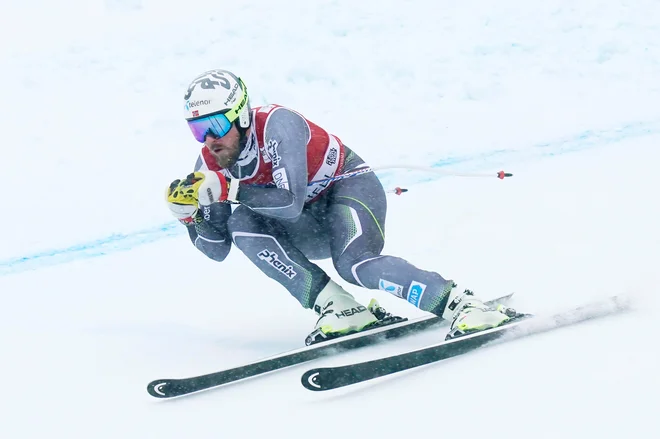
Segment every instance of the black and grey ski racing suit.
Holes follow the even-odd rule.
[[[387,202],[383,187],[375,174],[370,173],[334,182],[317,200],[306,204],[307,174],[306,151],[307,128],[298,114],[288,111],[279,111],[271,119],[265,133],[265,142],[274,139],[278,142],[279,168],[285,168],[290,189],[241,185],[238,198],[241,204],[233,208],[229,204],[217,203],[212,205],[206,221],[188,228],[190,238],[197,248],[210,258],[221,262],[226,258],[233,242],[262,272],[282,285],[306,308],[312,308],[317,296],[329,280],[328,274],[310,260],[331,259],[338,273],[345,281],[370,289],[382,289],[404,299],[423,310],[441,314],[447,299],[447,280],[435,272],[421,270],[401,258],[381,254],[384,245]],[[342,174],[363,165],[363,160],[347,147]],[[229,171],[235,176],[242,171],[236,166]],[[201,166],[199,159],[195,171]]]

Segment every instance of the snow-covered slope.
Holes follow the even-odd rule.
[[[0,374],[6,379],[0,404],[0,435],[13,438],[220,437],[332,438],[433,436],[515,438],[656,437],[660,432],[653,417],[660,384],[657,374],[658,264],[660,260],[659,145],[660,5],[656,2],[484,1],[276,2],[247,1],[229,4],[205,1],[166,5],[153,0],[33,2],[0,6],[1,171],[5,194],[0,222]],[[386,251],[438,272],[488,297],[515,290],[516,308],[543,313],[615,293],[635,296],[633,313],[522,340],[358,386],[322,394],[309,392],[298,384],[306,365],[176,401],[155,401],[144,390],[150,379],[206,373],[299,347],[316,318],[235,251],[220,265],[199,254],[168,215],[162,196],[168,182],[189,172],[199,149],[181,119],[181,96],[189,78],[214,66],[232,69],[246,80],[254,104],[273,102],[291,106],[336,134],[373,165],[402,164],[432,166],[451,172],[514,172],[512,179],[474,179],[401,171],[378,173],[387,187],[405,186],[410,192],[389,198]],[[428,333],[313,363],[327,365],[363,360],[421,346],[444,336]],[[384,292],[361,290],[341,282],[363,301],[375,295],[391,311],[413,317],[423,314]]]

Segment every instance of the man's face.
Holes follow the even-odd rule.
[[[234,124],[229,132],[221,138],[218,138],[210,134],[207,134],[204,144],[209,150],[216,161],[217,165],[225,169],[229,168],[235,164],[240,154],[240,147],[239,143],[240,139],[240,134]]]

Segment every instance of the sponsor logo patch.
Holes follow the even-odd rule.
[[[335,315],[337,318],[348,317],[367,311],[366,307],[362,305],[361,305],[356,308],[351,308],[343,310],[339,312],[335,312]]]
[[[279,165],[281,158],[278,153],[278,146],[279,146],[277,141],[273,139],[272,139],[270,140],[269,140],[266,146],[266,150],[272,162],[272,166],[275,167],[279,166]]]
[[[261,259],[265,261],[277,270],[281,272],[292,280],[298,273],[294,271],[293,266],[287,265],[280,261],[278,254],[276,252],[272,252],[264,248],[257,256]]]
[[[401,298],[403,297],[403,286],[386,280],[384,279],[380,279],[379,284],[379,289],[387,292]]]
[[[188,109],[188,110],[192,108],[204,105],[209,105],[211,102],[211,100],[197,100],[195,101],[187,101],[186,105],[186,109]]]
[[[233,103],[235,100],[235,96],[237,91],[239,87],[239,83],[235,83],[231,90],[230,94],[229,94],[227,99],[225,100],[224,105],[226,106],[231,102]]]
[[[289,190],[289,186],[287,174],[285,169],[283,168],[277,170],[272,174],[274,182],[277,188]]]
[[[416,281],[412,281],[408,290],[407,297],[407,301],[414,305],[414,306],[419,307],[420,304],[427,285],[421,283]]]
[[[333,147],[332,147],[328,153],[326,160],[326,164],[330,166],[331,166],[335,165],[338,156],[338,152],[337,148]]]
[[[312,178],[312,181],[319,181],[319,182],[308,185],[306,199],[308,201],[312,200],[324,191],[332,182],[327,180],[334,178],[338,168],[340,155],[340,145],[335,137],[331,135],[324,159],[321,163],[319,168]]]

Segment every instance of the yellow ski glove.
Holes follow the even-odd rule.
[[[229,191],[229,182],[222,173],[215,171],[198,171],[190,174],[183,180],[178,179],[173,181],[169,186],[166,193],[168,206],[174,217],[186,225],[198,223],[202,220],[199,214],[199,206],[207,206],[216,202],[223,202],[227,199]]]

